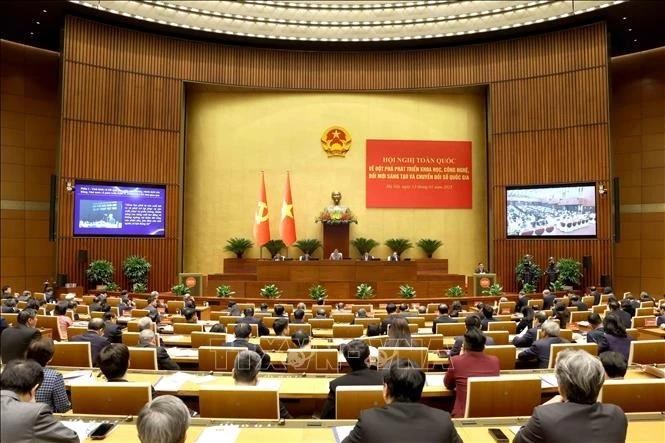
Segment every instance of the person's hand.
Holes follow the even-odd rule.
[[[553,404],[565,402],[562,396],[560,395],[556,395],[551,399],[544,403],[543,405]]]

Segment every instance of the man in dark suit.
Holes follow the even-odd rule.
[[[561,443],[573,441],[586,442],[621,443],[626,441],[627,421],[625,414],[618,406],[596,401],[604,381],[605,375],[601,361],[584,351],[565,350],[558,354],[555,370],[560,394],[544,404],[535,408],[528,422],[516,435],[513,442],[518,443],[529,443],[540,442]]]
[[[540,329],[543,323],[547,320],[547,316],[544,312],[540,311],[534,315],[534,322],[532,327],[527,329],[523,334],[518,334],[513,338],[512,343],[515,347],[520,348],[524,348],[529,347],[537,340]]]
[[[101,349],[110,344],[109,340],[103,336],[105,324],[102,318],[93,318],[88,323],[88,330],[83,334],[69,338],[69,342],[90,342],[91,354],[93,365],[97,365],[98,356]]]
[[[396,317],[401,317],[403,318],[400,314],[396,313],[398,307],[393,303],[388,303],[386,307],[386,311],[388,315],[381,323],[381,335],[387,334],[388,326],[393,322]]]
[[[342,352],[351,369],[351,372],[335,379],[330,382],[330,389],[329,394],[321,414],[321,419],[335,419],[336,415],[336,390],[338,386],[350,386],[379,385],[383,384],[383,373],[369,368],[369,357],[370,355],[369,346],[361,340],[352,340],[342,348]]]
[[[180,370],[180,366],[171,359],[166,349],[162,346],[157,346],[156,339],[156,334],[151,329],[145,329],[139,333],[138,347],[151,348],[156,348],[156,352],[158,368],[160,370]]]
[[[465,325],[467,331],[474,328],[480,330],[481,326],[481,320],[479,315],[475,314],[472,314],[465,317]],[[460,355],[463,346],[464,340],[464,336],[457,336],[451,349],[449,353],[449,357]],[[485,346],[495,345],[494,339],[490,337],[486,337]]]
[[[129,381],[125,379],[126,373],[129,367],[129,350],[127,346],[123,344],[118,344],[114,343],[105,347],[100,351],[98,360],[99,364],[99,369],[106,378],[108,382],[126,382]],[[154,387],[153,389],[153,398],[154,396]]]
[[[436,335],[436,327],[438,323],[455,323],[456,321],[450,317],[449,313],[449,309],[447,305],[442,303],[443,304],[439,304],[438,309],[439,317],[433,320],[432,327],[432,333]]]
[[[551,320],[546,320],[541,327],[541,334],[544,338],[537,340],[527,349],[518,354],[518,360],[531,363],[536,363],[538,368],[547,368],[549,363],[550,355],[550,347],[552,344],[563,343],[568,343],[568,341],[559,337],[560,331],[559,324]]]
[[[265,326],[262,320],[254,317],[254,308],[250,307],[243,310],[244,317],[238,320],[238,323],[253,324],[257,324],[259,337],[260,336],[270,335],[269,329]]]
[[[0,354],[4,365],[15,359],[23,359],[30,343],[34,340],[41,338],[41,332],[36,328],[37,320],[37,311],[30,309],[25,309],[17,314],[17,323],[13,327],[9,327],[5,329],[0,338]]]
[[[546,310],[550,309],[554,306],[555,300],[555,294],[551,293],[551,291],[547,289],[546,289],[542,292],[543,298],[543,305],[542,309]]]
[[[406,441],[424,443],[445,442],[458,443],[462,442],[447,412],[427,406],[419,402],[425,382],[425,374],[421,369],[414,367],[413,363],[407,360],[395,360],[385,374],[383,394],[385,406],[363,411],[350,434],[344,439],[342,443],[381,443],[402,442]]]
[[[498,376],[500,373],[500,365],[498,357],[482,353],[485,347],[486,338],[478,328],[471,328],[464,334],[464,350],[462,355],[450,358],[450,365],[444,377],[444,385],[449,389],[453,389],[457,392],[454,407],[452,413],[453,417],[464,417],[465,413],[468,378],[482,376]]]
[[[590,325],[593,329],[586,334],[587,343],[594,343],[599,344],[602,340],[604,336],[604,331],[601,318],[599,314],[595,313],[591,313],[588,317],[588,321]]]
[[[481,325],[481,330],[486,331],[488,330],[488,326],[489,322],[493,322],[497,320],[493,318],[493,307],[490,305],[483,305],[481,312],[482,312]]]
[[[570,296],[570,306],[578,307],[577,308],[578,311],[588,311],[588,308],[586,304],[581,301],[578,295],[574,294]]]
[[[626,329],[630,328],[632,324],[632,317],[629,313],[622,309],[620,303],[615,299],[613,299],[608,302],[608,307],[609,311],[618,316],[621,322]]]
[[[661,304],[659,311],[660,315],[657,318],[657,326],[660,326],[665,323],[665,304]]]
[[[122,343],[122,327],[117,324],[117,315],[113,311],[109,311],[104,313],[103,319],[105,324],[104,329],[104,336],[109,342],[114,343]]]
[[[525,292],[520,291],[518,294],[518,300],[517,300],[515,308],[515,312],[520,313],[523,307],[528,306],[528,300],[529,300]]]
[[[598,305],[600,304],[601,296],[600,292],[595,289],[597,288],[593,287],[591,290],[590,295],[594,297],[593,305]]]
[[[236,339],[231,343],[227,344],[230,346],[237,347],[244,347],[251,351],[256,352],[261,358],[261,370],[268,370],[270,367],[270,356],[264,352],[260,345],[254,344],[249,342],[249,338],[251,333],[251,328],[250,323],[244,322],[238,324],[235,329],[235,335]]]
[[[404,317],[415,317],[419,315],[417,312],[410,311],[409,308],[408,304],[404,303],[401,303],[399,307],[399,314]]]
[[[157,306],[158,306],[158,297],[152,294],[147,298],[148,304],[145,309],[148,310],[148,316],[154,323],[159,324],[161,319]]]

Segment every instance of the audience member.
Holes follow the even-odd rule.
[[[393,302],[387,304],[386,311],[388,315],[381,323],[381,334],[383,335],[387,334],[388,329],[388,325],[392,324],[395,318],[404,318],[400,314],[396,313],[397,307]]]
[[[344,302],[339,302],[335,304],[336,308],[337,313],[338,312],[342,312],[346,311],[346,307]]]
[[[305,311],[299,308],[294,311],[293,316],[294,320],[293,323],[300,324],[306,323],[304,321]]]
[[[111,343],[122,343],[122,327],[117,324],[117,316],[114,311],[110,311],[105,312],[103,317],[104,325],[104,337]]]
[[[631,315],[627,312],[621,309],[621,305],[619,303],[616,299],[610,299],[608,303],[608,310],[613,313],[617,316],[624,327],[626,329],[630,328],[632,323],[632,319]]]
[[[136,307],[135,303],[129,298],[128,293],[125,289],[121,293],[121,300],[119,306],[118,305],[119,310],[119,314],[122,316],[129,312]]]
[[[612,351],[620,353],[626,361],[628,360],[630,348],[630,342],[632,341],[632,337],[628,336],[625,328],[616,314],[612,313],[605,314],[603,321],[603,329],[604,333],[598,344],[598,352]]]
[[[409,305],[406,303],[401,303],[399,306],[399,314],[404,317],[410,317],[417,316],[418,314],[410,310]]]
[[[586,334],[587,343],[600,343],[604,334],[602,320],[599,314],[595,313],[591,313],[588,317],[588,323],[592,329]]]
[[[299,309],[306,311],[307,309],[306,304],[303,302],[299,302],[296,306],[296,310]]]
[[[411,341],[411,335],[408,322],[404,317],[395,317],[393,320],[388,329],[388,338],[383,346],[390,347],[408,347],[412,346]]]
[[[280,304],[276,304],[274,307],[274,316],[277,317],[284,317],[288,319],[288,313],[285,312],[285,308],[284,306]]]
[[[183,309],[182,308],[181,313],[184,317],[186,323],[197,323],[198,321],[197,313],[195,308],[191,308],[187,307]]]
[[[156,348],[156,352],[158,368],[160,370],[179,370],[180,366],[171,359],[166,349],[162,346],[157,346],[157,336],[151,329],[146,329],[140,332],[138,342],[138,347],[149,348]]]
[[[497,320],[493,318],[493,307],[490,305],[485,305],[482,307],[481,330],[483,331],[487,331],[489,322],[493,322]]]
[[[577,311],[588,311],[588,308],[586,304],[580,300],[579,296],[575,294],[573,294],[569,296],[570,301],[570,305],[576,307],[577,307]]]
[[[289,329],[289,323],[288,318],[282,317],[278,317],[280,318],[275,319],[273,323],[273,329],[276,336],[290,336]]]
[[[552,309],[555,303],[555,300],[556,296],[549,289],[545,289],[542,293],[543,297],[543,305],[542,309],[545,310]]]
[[[69,306],[69,303],[65,301],[62,301],[55,305],[53,311],[53,315],[55,315],[57,319],[58,334],[61,340],[68,340],[68,328],[73,325],[74,321],[71,317],[67,315],[67,311]]]
[[[247,325],[256,324],[258,328],[258,332],[259,336],[269,335],[270,333],[269,329],[265,325],[261,319],[255,317],[254,314],[255,312],[253,307],[249,307],[243,310],[244,317],[238,320],[239,324],[243,323]]]
[[[456,431],[448,413],[442,410],[430,407],[420,403],[421,394],[426,380],[424,372],[407,360],[398,360],[393,362],[385,373],[383,395],[386,406],[374,408],[363,411],[350,434],[344,439],[343,443],[388,443],[409,441],[423,443],[446,442],[457,443],[462,441]]]
[[[186,439],[187,430],[190,424],[190,415],[187,406],[177,397],[170,395],[161,395],[145,405],[138,414],[136,424],[138,432],[138,436],[141,443],[184,443]]]
[[[488,355],[483,353],[487,339],[478,328],[472,327],[464,334],[464,346],[462,354],[451,358],[449,367],[444,378],[444,384],[449,389],[453,389],[457,392],[454,407],[452,413],[453,417],[464,417],[466,403],[467,383],[469,377],[486,376],[498,376],[500,372],[500,365],[498,357],[492,355]]]
[[[530,328],[525,330],[521,333],[517,335],[513,338],[512,343],[515,347],[519,348],[523,348],[530,347],[537,340],[540,329],[545,321],[547,321],[547,316],[544,312],[540,311],[533,316],[533,326]],[[526,307],[525,309],[531,309]]]
[[[560,329],[566,329],[567,325],[570,318],[570,313],[567,308],[565,304],[560,302],[555,305],[551,319],[559,320],[559,325]]]
[[[536,407],[527,423],[516,435],[513,442],[518,443],[545,442],[560,443],[573,441],[586,442],[621,443],[626,441],[627,420],[622,410],[615,405],[598,402],[597,398],[604,381],[605,376],[602,364],[598,359],[583,351],[564,350],[557,355],[555,373],[560,394],[543,405]]]
[[[366,309],[362,308],[359,308],[356,313],[355,318],[368,318],[367,312]]]
[[[522,315],[522,317],[516,326],[516,334],[521,334],[525,329],[527,330],[532,328],[534,319],[535,313],[534,309],[528,306],[524,306],[520,312]]]
[[[32,295],[31,291],[27,290],[25,290],[18,296],[17,300],[20,302],[21,301],[25,302],[29,301],[32,297]]]
[[[37,315],[36,311],[29,309],[24,309],[17,314],[17,321],[15,325],[4,330],[0,337],[0,356],[4,365],[15,359],[24,359],[28,347],[31,341],[41,338],[41,332],[36,328],[37,322]]]
[[[328,318],[328,316],[326,310],[322,308],[318,308],[316,311],[315,316],[314,318],[319,319],[324,319]]]
[[[106,303],[106,295],[104,294],[100,294],[95,297],[94,302],[89,305],[89,308],[90,312],[106,312],[109,308],[107,304]]]
[[[147,314],[154,323],[159,324],[161,320],[161,317],[158,310],[158,296],[151,293],[147,300],[148,304],[146,307],[148,314]]]
[[[299,330],[291,335],[291,339],[295,346],[300,349],[309,349],[311,340],[309,335],[307,335],[304,331]]]
[[[560,333],[560,329],[559,324],[551,320],[546,320],[541,327],[541,339],[537,340],[527,349],[518,354],[518,359],[525,362],[531,362],[536,363],[538,368],[547,368],[549,363],[550,353],[550,348],[551,344],[562,343],[568,343],[568,341],[559,337]]]
[[[99,352],[98,361],[99,369],[106,378],[108,382],[126,382],[125,375],[129,366],[129,359],[130,355],[127,345],[114,343],[106,346]]]
[[[427,309],[426,306],[418,306],[417,310],[418,312],[418,316],[421,316],[427,313]]]
[[[47,303],[53,303],[57,302],[54,289],[52,286],[46,286],[44,292],[44,298]]]
[[[1,310],[2,313],[17,313],[20,311],[17,307],[17,302],[15,298],[11,297],[12,298],[8,298],[4,299]]]
[[[380,325],[378,324],[369,324],[367,327],[367,331],[366,333],[367,337],[379,336],[381,333]]]
[[[480,330],[481,322],[480,316],[476,314],[472,314],[465,317],[465,326],[467,331],[474,328]],[[453,345],[449,353],[449,357],[460,355],[461,353],[464,341],[464,336],[456,336]],[[495,343],[492,337],[486,337],[486,346],[495,345]]]
[[[623,355],[617,352],[611,351],[608,351],[600,353],[599,357],[605,372],[605,379],[623,379],[627,371],[627,362]]]
[[[105,324],[102,318],[93,318],[88,323],[88,330],[83,334],[69,338],[69,342],[90,342],[90,348],[93,365],[97,366],[97,360],[101,349],[108,345],[110,343],[108,339],[103,336]]]
[[[594,297],[593,304],[594,306],[600,304],[601,296],[600,292],[593,288],[590,293],[589,295],[593,296]]]
[[[48,405],[35,401],[36,392],[44,378],[43,368],[38,363],[32,360],[12,359],[5,367],[0,377],[0,402],[2,413],[2,426],[0,426],[0,442],[26,442],[79,443],[79,439],[76,433],[58,421],[52,414]]]
[[[268,308],[269,308],[267,303],[261,303],[260,308],[260,312],[263,313],[268,313]]]
[[[185,294],[183,298],[184,306],[182,306],[186,309],[193,309],[196,313],[196,303],[194,297],[190,294]]]
[[[209,332],[214,333],[226,333],[226,329],[225,325],[220,323],[216,323],[210,328]]]
[[[657,326],[661,326],[661,325],[665,324],[665,304],[661,304],[661,305],[659,308],[659,314],[660,314],[657,318]]]
[[[67,411],[71,408],[71,404],[68,398],[62,374],[55,370],[46,367],[53,358],[54,350],[54,344],[52,339],[48,337],[44,337],[33,341],[29,345],[26,357],[27,359],[36,361],[43,369],[43,381],[40,385],[35,394],[35,401],[49,405],[52,412],[58,413],[62,413]]]
[[[453,323],[457,322],[449,315],[449,309],[447,305],[443,303],[438,305],[438,310],[439,316],[433,320],[432,325],[432,333],[436,335],[436,328],[438,323]]]
[[[515,310],[515,312],[521,312],[522,308],[526,306],[528,306],[528,302],[529,298],[528,297],[524,291],[520,291],[518,294],[518,299],[516,303]]]
[[[236,325],[235,330],[235,335],[236,339],[232,342],[227,344],[227,346],[239,347],[243,347],[255,352],[261,357],[261,370],[268,370],[270,367],[270,356],[264,352],[260,345],[251,343],[248,341],[251,333],[251,328],[250,323],[244,322]],[[253,315],[253,309],[249,308],[252,312]]]
[[[13,294],[11,286],[6,285],[2,287],[2,299],[4,300],[10,298],[14,298],[14,294]]]
[[[461,302],[456,300],[455,302],[454,300],[451,306],[450,316],[454,318],[459,316],[460,312],[463,312],[463,310]]]

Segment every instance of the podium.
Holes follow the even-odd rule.
[[[337,249],[343,254],[344,258],[349,258],[349,246],[350,242],[349,237],[349,223],[328,224],[323,223],[323,259],[327,259],[334,250]]]
[[[490,273],[484,273],[482,274],[473,274],[472,278],[473,296],[483,296],[482,290],[488,290],[490,286],[496,282],[496,274]]]
[[[192,296],[196,297],[203,296],[205,291],[205,287],[207,282],[207,276],[199,273],[179,273],[179,283],[183,284],[189,288]]]

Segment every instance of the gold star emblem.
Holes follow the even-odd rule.
[[[293,206],[292,204],[288,204],[284,201],[281,210],[281,218],[283,219],[286,217],[294,218],[293,215]]]

